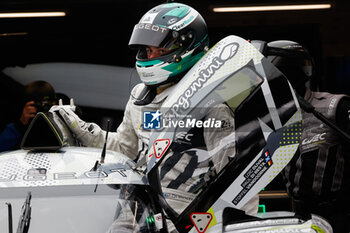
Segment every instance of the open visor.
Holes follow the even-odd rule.
[[[137,48],[139,45],[159,47],[171,49],[174,40],[173,35],[174,31],[167,28],[152,24],[142,23],[138,24],[136,24],[133,30],[129,43],[129,47],[133,48]]]

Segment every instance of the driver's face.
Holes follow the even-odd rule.
[[[151,46],[147,46],[146,49],[147,57],[148,59],[155,58],[168,54],[171,52],[171,49],[162,48]]]

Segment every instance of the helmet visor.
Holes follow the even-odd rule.
[[[173,37],[173,30],[171,30],[167,28],[152,24],[140,23],[141,24],[136,24],[134,28],[129,42],[129,45],[132,49],[141,45],[159,47],[170,49],[172,48],[173,42],[174,41],[175,41]]]

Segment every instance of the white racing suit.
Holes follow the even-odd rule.
[[[207,166],[209,161],[198,159],[201,149],[195,151],[191,150],[192,142],[186,142],[190,137],[181,136],[179,140],[175,139],[175,146],[171,148],[171,151],[163,161],[159,169],[162,189],[166,200],[169,204],[177,213],[181,213],[186,207],[195,197],[196,184],[201,182],[197,176],[200,172],[198,168]],[[109,132],[107,143],[107,149],[120,152],[128,156],[134,160],[138,160],[147,155],[150,131],[142,129],[143,119],[143,111],[155,111],[159,110],[163,102],[175,86],[169,87],[159,94],[157,94],[151,103],[145,106],[140,106],[134,104],[144,87],[144,84],[138,84],[132,91],[130,98],[126,106],[123,120],[116,132]],[[223,123],[221,128],[201,131],[202,136],[195,132],[193,138],[197,139],[203,139],[201,143],[210,154],[216,154],[211,158],[212,169],[217,173],[226,165],[230,157],[235,156],[234,139],[234,120],[232,111],[224,104],[219,104],[210,111],[206,118],[211,118],[220,119]],[[74,113],[60,109],[60,113],[76,136],[85,146],[98,147],[103,147],[105,140],[106,131],[102,130],[99,126],[93,123],[87,123],[79,119]],[[256,215],[258,208],[258,194],[242,208],[248,215]],[[196,163],[196,169],[191,171],[189,164]],[[174,231],[174,226],[169,226],[169,232]],[[195,162],[193,158],[193,153],[197,154]]]

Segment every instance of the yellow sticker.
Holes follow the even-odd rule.
[[[212,207],[206,212],[211,214],[213,218],[210,223],[207,229],[208,229],[217,224],[217,223],[214,211],[213,211]]]

